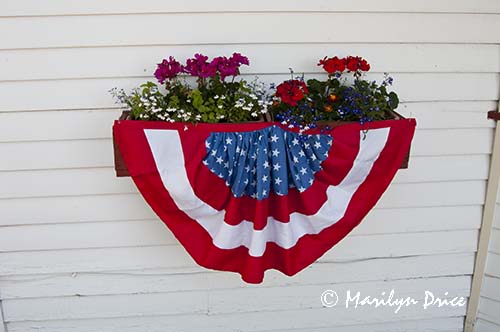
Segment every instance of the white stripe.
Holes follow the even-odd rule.
[[[253,222],[243,221],[237,225],[227,224],[224,220],[225,212],[216,210],[198,198],[189,183],[184,164],[184,157],[178,132],[174,130],[144,130],[162,181],[177,206],[191,218],[200,224],[212,237],[214,245],[223,249],[232,249],[243,245],[248,248],[250,256],[261,257],[264,253],[267,242],[273,242],[283,248],[288,249],[294,246],[301,237],[307,234],[317,234],[324,229],[334,224],[342,218],[354,193],[367,177],[374,163],[378,158],[387,141],[390,128],[370,129],[366,135],[366,139],[361,138],[365,135],[360,132],[360,147],[352,168],[339,185],[335,186],[329,186],[326,193],[327,199],[323,206],[313,215],[305,215],[295,212],[291,214],[289,222],[285,223],[268,216],[266,227],[261,230],[253,230]]]

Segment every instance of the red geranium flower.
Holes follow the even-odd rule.
[[[357,70],[364,71],[368,71],[370,70],[370,66],[366,60],[358,56],[349,56],[345,59],[346,63],[347,69],[352,72],[359,71]]]
[[[276,95],[278,97],[285,103],[291,106],[297,106],[297,102],[303,99],[304,95],[308,93],[308,90],[304,82],[299,80],[290,80],[284,82],[277,86]]]
[[[325,57],[325,58],[319,61],[318,66],[323,66],[323,68],[327,73],[331,74],[337,72],[342,72],[346,69],[346,64],[345,59],[336,57],[330,58]]]

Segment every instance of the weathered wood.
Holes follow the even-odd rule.
[[[94,296],[79,296],[44,298],[13,299],[4,301],[5,320],[8,322],[21,321],[104,318],[161,315],[173,315],[195,313],[208,313],[212,316],[252,312],[257,305],[263,312],[319,309],[323,307],[319,297],[325,289],[333,288],[345,300],[347,291],[355,292],[359,291],[363,294],[382,297],[382,292],[390,292],[393,288],[397,297],[412,297],[420,301],[424,300],[426,290],[432,290],[437,295],[444,296],[444,289],[455,296],[467,297],[470,286],[470,276],[457,276],[432,279],[412,279],[392,281],[389,286],[385,281],[362,283],[357,283],[354,289],[350,283],[314,285],[302,285],[283,287],[266,287],[266,293],[260,287],[252,287],[229,290],[199,290],[188,292],[179,292]],[[394,308],[388,307],[372,308],[362,307],[348,309],[340,305],[338,307],[323,309],[344,316],[343,321],[365,321],[368,317],[360,317],[360,312],[370,316],[394,314]],[[420,306],[404,307],[397,315],[406,316],[410,311],[414,314],[418,312],[448,310],[444,308],[433,308],[425,310]],[[458,313],[466,311],[464,307],[448,309]],[[121,304],[125,299],[130,299],[125,306]]]
[[[19,275],[4,276],[0,277],[3,299],[70,296],[77,294],[82,296],[187,291],[207,289],[233,289],[244,288],[253,286],[243,283],[238,275],[206,270],[195,266],[182,269],[156,268],[110,271],[91,271],[87,272]],[[297,285],[331,284],[406,279],[427,277],[432,278],[456,275],[471,275],[474,253],[463,253],[461,254],[423,255],[397,258],[398,269],[393,268],[394,258],[382,258],[375,260],[366,260],[337,263],[329,263],[313,264],[293,278],[289,278],[276,271],[268,271],[263,286],[270,287]]]
[[[8,252],[0,253],[0,275],[51,273],[55,273],[79,271],[111,271],[123,269],[135,269],[157,267],[177,269],[194,266],[194,262],[180,245],[153,245],[146,246],[98,248],[86,249],[63,249],[53,250]],[[361,235],[348,237],[341,242],[333,249],[320,258],[319,262],[332,262],[391,257],[399,257],[423,255],[463,253],[471,253],[476,251],[478,230],[457,231],[392,234]],[[447,241],[442,241],[442,233],[447,233]],[[382,245],[391,242],[391,246]],[[358,248],[354,252],[352,248]]]

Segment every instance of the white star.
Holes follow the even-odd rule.
[[[305,148],[309,148],[310,146],[310,144],[306,142],[304,145]]]
[[[295,156],[293,156],[293,162],[295,163],[299,163],[299,159]]]
[[[219,158],[218,156],[216,162],[220,164],[222,164],[223,160],[223,158],[219,156]]]
[[[265,175],[263,177],[262,175],[262,180],[263,182],[267,182],[268,177],[269,176]]]
[[[299,174],[295,174],[295,176],[296,180],[300,180],[300,178]]]
[[[240,152],[240,148],[241,147],[237,146],[235,151],[237,152],[235,153],[239,153]]]
[[[311,157],[311,158],[313,161],[317,159],[316,155],[313,154]]]
[[[275,133],[272,137],[271,135],[271,142],[277,142],[278,141],[278,137]]]
[[[232,145],[232,139],[228,137],[227,139],[226,137],[226,144],[230,145],[231,143]]]
[[[203,164],[206,166],[208,166],[208,162],[205,160],[203,160]]]
[[[314,144],[315,148],[319,149],[321,147],[321,143],[318,141]]]
[[[245,168],[246,172],[249,172],[250,171],[250,167],[248,164]]]
[[[266,161],[264,161],[263,165],[264,169],[268,168],[269,167],[269,163],[266,159]]]
[[[211,153],[212,156],[215,156],[216,154],[216,150],[212,150]]]
[[[306,189],[304,187],[300,187],[299,189],[298,187],[299,192],[301,192],[301,193],[305,191]]]
[[[280,185],[283,181],[278,177],[275,179],[275,184]]]
[[[241,156],[245,156],[246,155],[246,151],[245,150],[241,150],[240,154]]]
[[[255,187],[256,185],[256,181],[254,181],[256,180],[252,181],[251,186]]]
[[[294,138],[292,141],[292,142],[294,146],[299,144],[299,140],[298,142],[297,138]]]
[[[299,153],[299,156],[304,157],[305,155],[305,154],[303,150],[302,149]]]
[[[266,196],[267,195],[267,191],[265,190],[262,191],[262,196]]]
[[[328,157],[328,152],[327,150],[324,154],[325,157]]]
[[[227,146],[224,146],[224,152],[228,151],[227,150]]]
[[[233,171],[231,168],[228,172],[228,175],[231,176],[233,172]]]
[[[273,169],[276,171],[279,171],[281,167],[282,166],[278,163],[277,163],[273,165]]]
[[[300,171],[301,174],[304,175],[307,173],[307,169],[303,167],[302,167]]]
[[[312,178],[309,180],[309,184],[312,185],[314,181]]]
[[[224,168],[229,168],[229,162],[225,162],[227,163],[224,163]]]
[[[253,198],[257,198],[257,194],[256,193],[252,193],[254,194],[251,194],[252,199]]]
[[[220,178],[223,178],[223,174],[222,173],[218,175]]]
[[[272,151],[272,156],[277,157],[279,155],[279,151],[280,150],[276,149]]]
[[[252,159],[256,160],[257,159],[257,155],[255,153],[252,155]]]
[[[332,140],[328,140],[327,144],[330,145],[332,145],[333,140],[332,142]]]
[[[256,173],[256,168],[255,167],[250,171],[254,174]]]
[[[248,185],[249,181],[248,179],[245,179],[244,184],[247,185]]]
[[[210,148],[210,142],[207,141],[205,144],[206,146],[206,148]]]

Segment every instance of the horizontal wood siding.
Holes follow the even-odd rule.
[[[0,6],[0,306],[7,331],[72,332],[214,331],[335,332],[409,331],[462,332],[465,307],[434,308],[408,307],[395,314],[393,308],[322,308],[319,295],[327,289],[358,291],[375,297],[394,288],[398,296],[410,296],[423,300],[424,290],[468,297],[489,168],[495,123],[486,119],[486,112],[496,107],[500,89],[500,3],[496,1],[441,0],[431,1],[364,0],[346,1],[317,0],[300,2],[282,0],[242,2],[222,0],[206,1],[68,1],[4,0]],[[354,232],[310,267],[291,279],[270,270],[262,286],[246,285],[236,275],[205,270],[194,263],[137,192],[130,178],[115,178],[113,169],[111,125],[121,112],[107,91],[114,87],[131,88],[151,78],[156,63],[169,54],[183,59],[198,51],[212,56],[235,51],[249,55],[252,65],[242,71],[249,80],[256,75],[267,82],[288,78],[289,67],[312,78],[322,76],[316,60],[327,55],[363,55],[373,66],[369,78],[380,79],[385,71],[391,73],[402,102],[398,111],[419,121],[408,170],[399,170],[395,180],[376,207]],[[485,284],[484,310],[479,311],[481,331],[496,331],[499,304],[500,220],[498,216]]]

